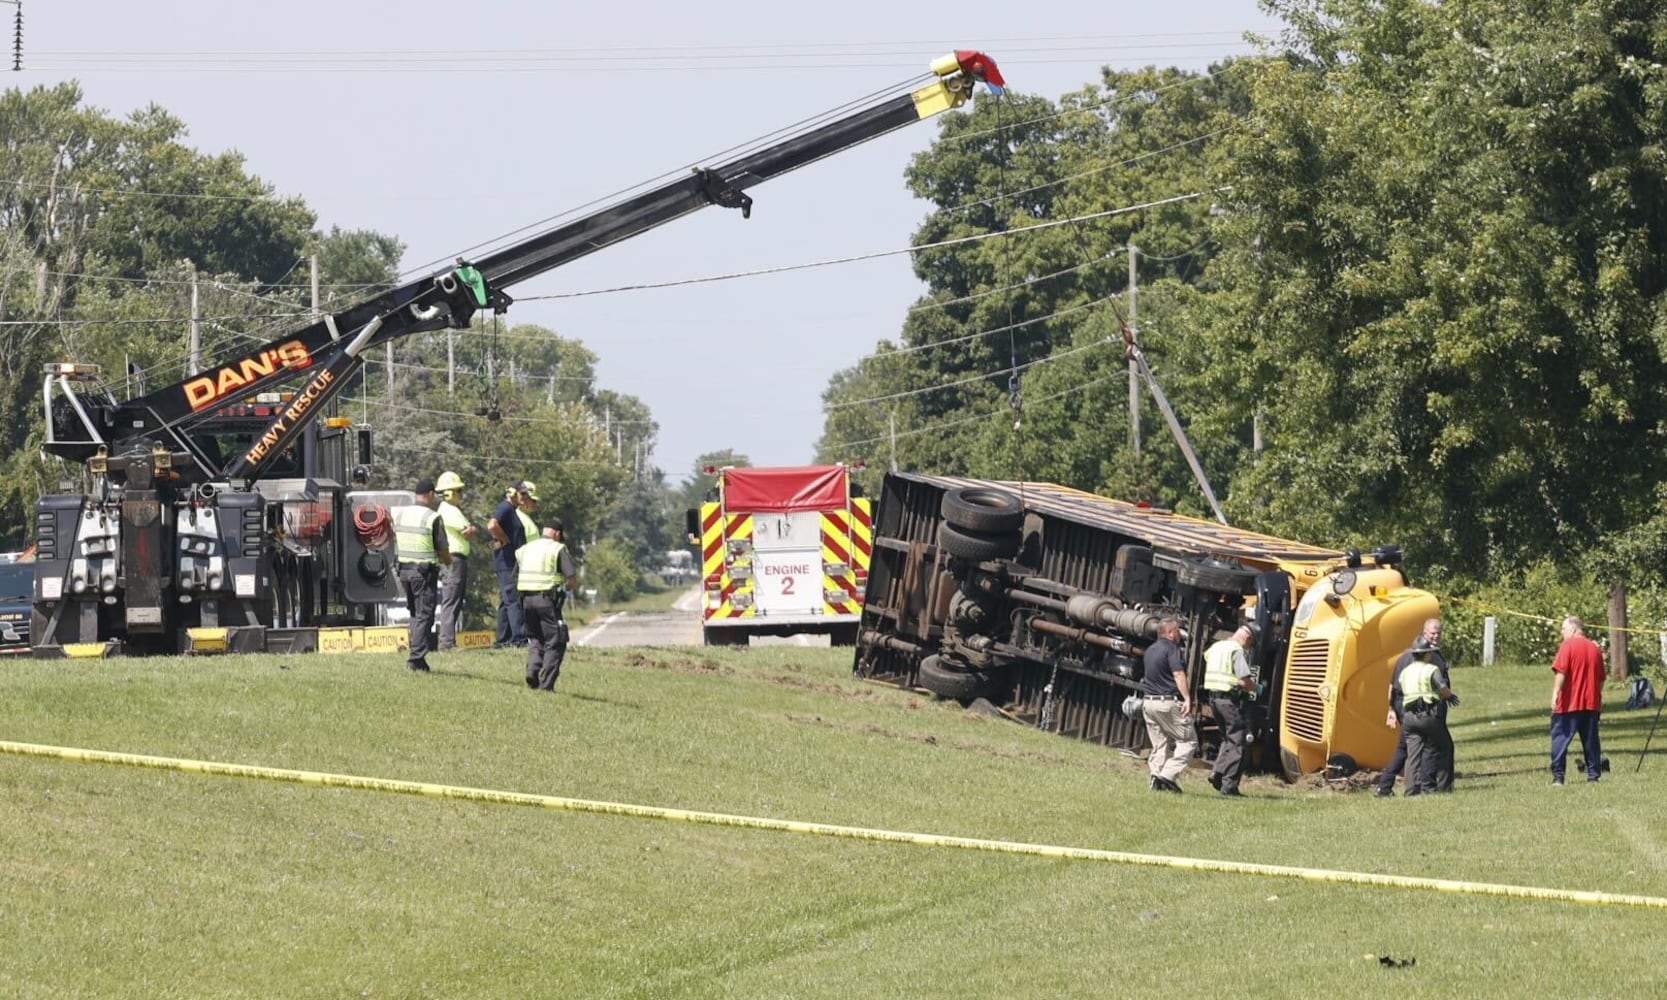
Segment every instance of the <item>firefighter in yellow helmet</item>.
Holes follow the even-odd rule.
[[[568,629],[562,614],[566,591],[576,588],[577,580],[572,554],[561,540],[563,527],[560,521],[552,520],[516,551],[516,586],[524,616],[528,645],[526,680],[528,687],[553,692],[560,673],[568,642]]]
[[[468,588],[469,572],[468,559],[471,553],[473,541],[479,534],[479,529],[471,524],[458,505],[466,483],[454,471],[444,471],[436,481],[435,487],[442,497],[438,510],[452,557],[451,562],[441,571],[437,618],[439,630],[437,649],[443,652],[456,648],[456,634],[461,626],[463,608]]]
[[[393,515],[398,561],[398,572],[405,591],[410,618],[408,630],[409,642],[408,669],[427,673],[431,668],[426,660],[430,633],[434,625],[437,583],[440,565],[452,562],[446,535],[438,515],[432,508],[435,487],[432,481],[424,479],[414,485],[415,503],[396,508]]]

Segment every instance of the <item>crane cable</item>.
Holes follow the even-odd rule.
[[[1025,484],[1028,477],[1026,468],[1023,426],[1022,378],[1017,349],[1017,339],[1014,315],[1014,293],[1010,292],[1006,297],[1007,329],[1009,336],[1010,365],[1008,382],[1009,404],[1013,412],[1014,450],[1014,477],[1017,482],[1021,507],[1024,503]],[[1012,289],[1011,241],[1003,240],[1001,244],[999,284]],[[997,155],[998,188],[1003,191],[1007,190],[1006,178],[1009,143],[1004,137]],[[1005,95],[996,99],[997,134],[1001,136],[1008,127],[1004,121]],[[1001,232],[1005,233],[1009,227],[1004,213],[997,216]]]

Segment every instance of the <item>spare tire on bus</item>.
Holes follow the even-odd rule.
[[[938,546],[951,555],[973,562],[980,562],[1008,558],[1018,553],[1020,541],[1017,531],[998,534],[976,532],[945,522],[939,525]]]
[[[939,654],[925,656],[919,663],[917,669],[917,684],[939,698],[965,702],[986,694],[992,681],[988,673],[967,668],[963,665],[946,665],[946,661]]]
[[[940,513],[946,522],[967,531],[992,535],[1017,532],[1023,524],[1024,511],[1018,496],[992,486],[952,487],[943,495],[940,505]]]
[[[1176,572],[1176,579],[1182,585],[1219,593],[1238,595],[1255,594],[1257,572],[1236,563],[1214,558],[1185,561]]]

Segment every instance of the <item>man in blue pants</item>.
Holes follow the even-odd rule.
[[[524,616],[516,585],[516,552],[529,540],[538,537],[539,531],[531,516],[539,501],[535,485],[529,481],[520,481],[510,488],[487,525],[493,544],[493,567],[500,586],[500,603],[498,607],[494,648],[526,647],[527,639]]]

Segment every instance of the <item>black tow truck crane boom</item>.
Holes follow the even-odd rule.
[[[420,332],[467,327],[477,311],[504,311],[512,303],[507,288],[712,204],[751,213],[750,187],[964,103],[980,81],[999,94],[1004,83],[994,62],[980,52],[958,51],[934,61],[927,84],[824,122],[719,166],[704,167],[479,258],[393,288],[181,381],[133,399],[119,402],[92,365],[48,364],[43,394],[48,427],[43,452],[85,465],[88,493],[44,494],[37,506],[35,531],[39,545],[32,639],[37,655],[58,655],[69,645],[124,643],[128,648],[173,652],[191,627],[230,627],[256,632],[276,627],[365,622],[369,604],[399,597],[385,552],[353,532],[357,495],[346,491],[348,446],[341,426],[319,436],[318,421],[373,347]],[[245,402],[305,376],[305,382],[265,411],[253,427]],[[227,429],[234,424],[253,437],[234,438]],[[334,461],[319,461],[322,446]]]

